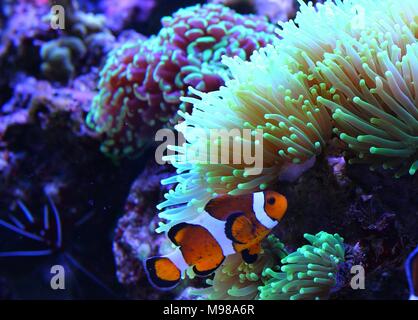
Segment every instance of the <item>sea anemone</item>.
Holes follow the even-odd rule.
[[[418,167],[417,158],[418,143],[417,74],[418,69],[416,42],[418,31],[417,23],[418,3],[411,0],[400,2],[392,0],[380,1],[377,7],[377,1],[350,0],[333,2],[327,1],[324,5],[318,4],[315,11],[312,7],[301,4],[301,11],[296,20],[285,25],[280,34],[285,40],[277,49],[286,50],[282,47],[287,46],[289,52],[293,51],[296,63],[308,67],[316,81],[329,84],[333,91],[331,99],[320,95],[317,100],[320,106],[325,106],[331,111],[336,127],[334,131],[347,146],[351,163],[369,163],[372,169],[382,166],[387,169],[397,169],[396,177],[408,172],[413,175]]]
[[[230,9],[220,5],[209,4],[203,6],[199,5],[179,10],[170,17],[162,18],[163,27],[157,36],[153,36],[148,40],[127,44],[111,53],[102,71],[98,94],[87,118],[87,123],[97,131],[107,136],[101,150],[115,158],[139,153],[144,145],[153,138],[153,134],[173,117],[181,104],[180,97],[192,95],[187,86],[192,86],[202,91],[206,92],[218,89],[229,76],[229,71],[221,62],[221,56],[238,56],[245,60],[249,58],[253,51],[278,41],[274,25],[268,23],[266,19],[250,15],[241,15]],[[187,105],[182,106],[187,110]]]
[[[337,234],[332,235],[322,231],[315,235],[305,234],[304,236],[312,245],[305,245],[282,259],[281,273],[267,267],[263,272],[263,277],[270,277],[266,284],[259,287],[260,294],[259,298],[263,300],[311,300],[328,299],[330,293],[332,289],[337,283],[337,275],[339,268],[339,264],[345,261],[345,253],[343,239]]]
[[[414,175],[418,168],[418,47],[416,40],[418,33],[417,17],[418,5],[415,1],[414,6],[404,11],[405,15],[382,16],[382,20],[367,25],[358,37],[352,37],[338,43],[334,52],[325,55],[323,62],[318,63],[318,70],[325,81],[332,83],[336,90],[332,100],[321,97],[317,100],[332,111],[336,127],[334,131],[346,145],[349,163],[366,163],[373,170],[379,167],[396,170],[395,176],[399,177],[407,173]],[[388,8],[393,10],[398,4],[393,3]],[[413,14],[408,14],[415,11],[415,19]]]
[[[216,271],[213,279],[208,279],[207,283],[209,287],[202,289],[194,289],[189,293],[193,296],[197,296],[200,298],[212,300],[254,300],[258,295],[258,287],[264,284],[266,278],[262,276],[264,268],[271,268],[275,270],[280,267],[280,260],[285,257],[287,253],[279,239],[272,235],[270,235],[263,244],[263,249],[259,256],[258,260],[254,263],[250,264],[243,262],[241,255],[238,253],[227,257],[225,261],[220,268]]]
[[[159,209],[174,206],[161,213],[159,217],[169,220],[167,225],[162,225],[159,230],[164,230],[171,226],[170,220],[181,218],[188,220],[202,210],[208,200],[220,194],[238,195],[265,189],[279,177],[298,166],[311,166],[316,156],[321,153],[332,133],[331,119],[326,109],[318,107],[316,101],[319,96],[331,97],[334,90],[325,84],[312,81],[307,68],[306,72],[293,70],[282,62],[280,52],[273,47],[254,53],[249,63],[237,58],[225,58],[224,62],[229,68],[233,78],[217,91],[205,93],[192,89],[189,90],[200,98],[184,98],[183,100],[194,105],[193,113],[179,111],[180,115],[185,121],[176,127],[186,138],[187,144],[173,149],[177,154],[166,158],[177,168],[179,175],[162,181],[163,184],[179,183],[175,189],[166,195],[167,201],[159,205]],[[229,140],[218,146],[222,151],[228,151],[229,160],[221,163],[211,160],[220,153],[211,135],[216,130],[227,132],[242,147],[240,151],[234,150],[235,144],[229,144]],[[249,166],[242,161],[245,148],[259,152],[255,156],[262,160],[262,170],[257,174],[249,174]],[[197,150],[202,151],[208,161],[196,161],[193,154]],[[177,215],[182,204],[187,204],[182,215]],[[240,162],[232,160],[237,152]]]
[[[323,151],[332,135],[332,126],[340,139],[348,145],[347,156],[354,155],[350,162],[365,162],[371,164],[372,168],[382,164],[384,168],[400,168],[396,175],[409,171],[413,175],[418,167],[417,159],[418,141],[417,78],[418,62],[416,46],[418,2],[409,0],[400,3],[394,0],[375,1],[363,0],[336,0],[314,6],[300,1],[300,11],[293,22],[280,23],[278,34],[282,38],[278,44],[259,50],[247,62],[239,58],[225,58],[224,62],[229,67],[232,77],[225,86],[214,92],[206,93],[191,91],[200,99],[187,97],[183,100],[194,105],[193,113],[179,112],[185,121],[176,128],[185,135],[187,144],[173,148],[178,154],[166,158],[177,168],[178,175],[161,182],[165,184],[177,183],[177,187],[166,195],[166,201],[159,205],[159,209],[167,209],[159,215],[167,221],[160,226],[159,231],[165,231],[174,223],[191,219],[201,212],[208,200],[220,194],[241,194],[262,190],[297,166],[308,166]],[[194,157],[195,150],[202,150],[216,144],[208,134],[215,129],[230,131],[239,128],[251,129],[250,139],[233,132],[232,138],[254,148],[262,144],[262,171],[257,174],[248,174],[248,166],[243,161],[220,163],[196,161]],[[219,152],[216,148],[210,148],[208,155]],[[263,139],[257,137],[257,130],[261,130]],[[238,152],[229,147],[230,154]]]

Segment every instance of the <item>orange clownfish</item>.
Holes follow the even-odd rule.
[[[287,200],[283,195],[272,191],[265,191],[246,195],[236,196],[223,196],[213,199],[207,203],[203,212],[195,219],[189,222],[183,222],[173,226],[168,233],[168,237],[177,247],[174,252],[165,256],[148,258],[145,262],[144,268],[151,283],[159,289],[168,290],[174,288],[179,282],[186,269],[192,266],[197,276],[207,276],[216,270],[228,255],[240,252],[244,261],[248,263],[254,263],[261,248],[261,242],[279,222],[287,211]]]

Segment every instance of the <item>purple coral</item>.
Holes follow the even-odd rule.
[[[254,12],[258,15],[264,16],[268,17],[270,21],[274,22],[281,21],[286,21],[295,16],[297,9],[297,1],[293,0],[210,0],[210,3],[221,4],[242,11],[242,10]]]
[[[8,3],[4,3],[3,12],[0,8],[0,68],[2,75],[0,78],[0,104],[5,102],[8,98],[10,93],[8,83],[13,80],[16,69],[24,70],[29,73],[34,73],[39,62],[38,51],[42,41],[50,38],[56,33],[50,27],[42,18],[48,11],[48,6],[35,3],[34,1],[23,1],[19,0]]]
[[[148,283],[142,266],[142,260],[150,256],[166,253],[171,250],[170,243],[165,236],[156,234],[154,230],[158,222],[155,212],[155,205],[162,199],[164,191],[169,190],[166,188],[161,189],[160,180],[166,178],[172,173],[172,169],[168,166],[159,166],[150,160],[145,168],[132,185],[130,192],[125,205],[125,214],[119,219],[115,234],[113,245],[113,250],[116,266],[116,274],[119,282],[123,285],[134,290],[131,294],[137,297],[157,298],[154,293],[150,292],[150,288],[144,284]]]
[[[111,30],[118,31],[129,25],[130,22],[135,21],[143,22],[147,20],[150,16],[156,5],[156,0],[119,0],[116,6],[114,0],[104,0],[102,3],[102,7],[106,17],[106,23]]]
[[[102,70],[99,85],[99,92],[95,99],[86,122],[97,131],[105,134],[106,138],[102,146],[104,152],[114,158],[135,154],[152,138],[154,133],[171,119],[179,108],[181,97],[191,95],[187,87],[191,86],[206,92],[215,90],[225,83],[229,73],[221,63],[221,56],[238,56],[247,60],[254,50],[276,42],[278,38],[275,32],[275,27],[264,18],[251,15],[241,15],[230,9],[220,5],[209,4],[202,6],[198,5],[177,11],[172,17],[162,18],[163,27],[159,34],[144,42],[129,43],[111,53],[105,66]]]
[[[49,24],[42,21],[42,17],[48,12],[48,7],[41,1],[17,1],[10,5],[9,12],[10,17],[5,25],[0,32],[2,42],[0,44],[0,54],[2,54],[11,47],[22,50],[22,48],[26,42],[30,41],[37,37],[41,37],[46,35],[50,31]]]
[[[296,14],[296,5],[295,1],[291,0],[255,0],[255,5],[257,9],[257,14],[268,16],[270,20],[274,22],[281,21],[287,21],[288,19]]]

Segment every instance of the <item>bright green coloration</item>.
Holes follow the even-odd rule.
[[[386,11],[393,13],[393,17],[389,15],[381,15],[381,20],[368,22],[357,36],[338,41],[336,47],[332,53],[325,54],[322,62],[318,62],[316,69],[321,80],[331,83],[336,90],[332,98],[319,97],[318,102],[331,110],[336,127],[334,131],[347,147],[347,154],[350,163],[362,163],[369,164],[372,170],[379,167],[396,170],[395,176],[399,177],[408,173],[414,175],[418,167],[418,46],[416,39],[418,35],[418,2],[404,1],[399,9],[399,2],[384,1],[388,3]]]
[[[220,194],[246,194],[265,189],[278,179],[294,169],[294,165],[306,163],[324,150],[332,135],[333,130],[346,145],[346,155],[351,158],[350,162],[361,162],[370,164],[372,168],[379,167],[397,169],[396,177],[406,173],[414,174],[418,167],[418,52],[417,48],[418,26],[418,0],[399,1],[395,0],[337,0],[319,4],[315,8],[300,1],[300,11],[295,20],[280,24],[279,34],[283,39],[276,45],[256,51],[248,62],[238,58],[224,58],[233,78],[217,91],[208,93],[193,92],[198,98],[184,98],[195,106],[191,114],[180,112],[185,121],[176,128],[186,136],[187,144],[175,148],[178,154],[169,158],[179,174],[161,182],[165,184],[177,184],[176,188],[165,195],[166,200],[158,206],[161,218],[165,220],[157,231],[166,231],[174,224],[195,218],[210,199]],[[211,129],[233,130],[237,128],[264,129],[263,141],[244,140],[243,144],[254,146],[263,143],[263,171],[257,175],[245,175],[245,164],[223,164],[194,162],[192,150],[204,149],[214,143],[207,138],[196,139],[202,132],[209,133]]]
[[[345,253],[343,239],[337,234],[332,235],[322,231],[315,235],[305,234],[304,236],[311,244],[305,245],[290,254],[286,251],[284,244],[274,235],[270,235],[263,244],[263,250],[254,264],[248,264],[242,261],[240,254],[230,255],[215,273],[214,278],[207,280],[208,288],[191,290],[191,294],[203,299],[216,300],[251,300],[255,299],[268,300],[295,300],[304,299],[308,300],[321,299],[327,299],[332,289],[336,284],[336,275],[338,271],[339,264],[345,261]]]
[[[272,235],[270,235],[263,244],[263,250],[259,255],[258,260],[253,264],[249,264],[242,261],[241,254],[236,254],[227,257],[222,266],[216,271],[213,279],[207,279],[208,288],[200,289],[192,289],[191,294],[203,299],[216,300],[236,300],[240,299],[251,300],[256,298],[258,294],[258,287],[264,284],[269,277],[262,276],[264,268],[270,268],[277,270],[280,266],[280,260],[284,258],[288,254],[279,239]]]
[[[330,98],[332,90],[327,90],[325,85],[312,83],[308,89],[309,80],[307,75],[301,71],[295,76],[280,63],[280,55],[272,46],[253,55],[250,64],[235,58],[226,60],[235,79],[228,81],[227,86],[209,94],[191,91],[202,99],[187,98],[183,100],[195,104],[192,115],[182,112],[178,113],[186,120],[176,128],[183,133],[188,143],[175,149],[179,154],[169,158],[177,169],[178,175],[162,181],[163,184],[178,183],[176,189],[165,195],[167,201],[159,205],[159,209],[176,205],[186,205],[183,207],[169,208],[160,214],[161,218],[169,220],[168,224],[161,226],[159,230],[164,231],[168,230],[172,224],[194,218],[201,211],[208,200],[220,194],[239,195],[266,189],[271,184],[282,175],[309,161],[321,153],[332,133],[331,118],[325,108],[318,108],[315,102],[319,94]],[[250,129],[253,136],[247,138],[243,132],[242,136],[234,136],[242,143],[243,148],[249,146],[253,149],[258,144],[263,144],[262,151],[257,156],[262,157],[263,169],[260,175],[249,175],[245,173],[246,165],[242,161],[237,164],[210,163],[212,142],[210,139],[211,129],[230,131],[238,128]],[[203,163],[195,162],[190,151],[195,149],[208,151],[208,161]],[[256,139],[257,130],[261,130],[263,134],[261,138]],[[227,149],[231,157],[234,151],[231,144]]]
[[[305,234],[304,237],[312,244],[303,246],[296,251],[290,254],[281,260],[282,264],[280,272],[268,267],[266,267],[261,276],[269,278],[259,289],[260,293],[259,298],[263,300],[300,300],[304,299],[311,300],[328,299],[331,290],[336,284],[336,275],[338,271],[338,265],[345,261],[345,253],[343,239],[337,234],[332,235],[322,231],[315,235]]]

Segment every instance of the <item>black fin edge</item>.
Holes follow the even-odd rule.
[[[196,266],[193,266],[193,271],[197,276],[202,277],[206,277],[213,273],[214,272],[221,266],[225,259],[225,256],[220,263],[215,268],[205,271],[201,271],[197,270]]]
[[[155,262],[158,260],[164,258],[162,257],[153,257],[146,259],[143,264],[144,269],[146,273],[148,279],[151,285],[155,288],[162,291],[167,291],[171,290],[176,287],[179,283],[181,279],[181,278],[175,281],[169,281],[163,280],[157,277],[155,269]]]
[[[227,219],[225,225],[225,234],[229,240],[233,241],[234,243],[241,244],[245,244],[235,239],[235,238],[232,233],[232,228],[233,224],[236,219],[245,214],[242,212],[238,212],[231,214]]]
[[[249,249],[246,249],[242,251],[241,254],[244,261],[245,262],[249,264],[251,264],[257,261],[258,255],[259,254],[251,254],[249,253]]]
[[[175,237],[180,230],[187,226],[190,226],[190,224],[184,222],[180,222],[182,223],[179,223],[170,228],[167,234],[168,238],[177,246],[179,246],[179,245],[175,239]]]

